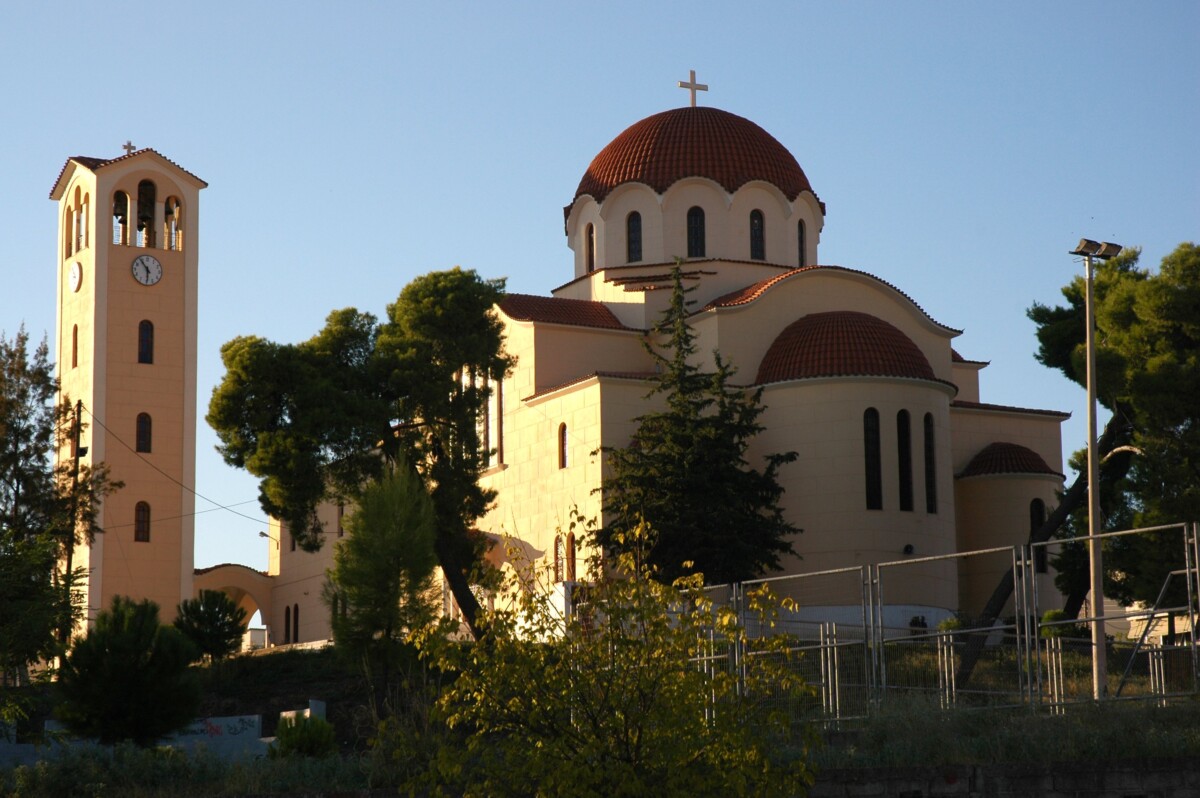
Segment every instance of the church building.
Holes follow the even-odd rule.
[[[960,354],[953,345],[961,331],[933,318],[900,287],[863,268],[824,264],[819,253],[827,209],[792,153],[751,120],[696,103],[692,78],[692,105],[649,116],[625,129],[591,160],[563,213],[569,257],[557,286],[544,296],[508,294],[496,309],[516,368],[493,389],[483,428],[491,459],[482,481],[498,498],[478,528],[498,542],[489,557],[502,567],[533,567],[546,588],[562,595],[564,585],[582,576],[582,547],[567,530],[571,510],[600,519],[605,462],[598,449],[627,445],[647,404],[655,364],[642,345],[671,298],[671,269],[679,262],[688,297],[699,366],[711,370],[714,349],[738,371],[733,382],[762,389],[764,431],[751,444],[751,463],[770,453],[796,451],[799,458],[779,470],[785,516],[804,532],[792,542],[801,557],[784,559],[784,575],[912,561],[888,586],[883,622],[901,627],[919,615],[930,623],[981,606],[1001,572],[979,560],[937,559],[940,555],[1023,543],[1054,505],[1062,482],[1060,412],[988,404],[980,396],[979,373],[988,363]],[[142,413],[154,423],[152,458],[181,483],[190,486],[194,459],[196,192],[205,184],[148,149],[108,162],[72,158],[54,190],[62,208],[59,364],[80,364],[88,377],[75,380],[76,365],[64,367],[63,389],[106,412],[107,424],[140,445]],[[191,572],[191,496],[98,433],[89,457],[108,460],[129,486],[109,502],[103,522],[128,515],[131,525],[92,549],[102,583],[120,592],[173,598],[204,588],[224,589],[250,609],[261,609],[271,644],[305,643],[330,637],[329,612],[319,597],[348,508],[322,506],[327,545],[315,554],[298,549],[277,522],[271,523],[267,573],[232,564]],[[114,209],[113,241],[86,253],[75,242],[96,234],[75,220],[98,207]],[[857,611],[862,594],[803,596],[830,617]],[[153,363],[143,363],[139,353],[145,324],[152,324]],[[1037,563],[1044,596],[1054,589],[1045,561]],[[148,542],[140,539],[140,503],[147,503]],[[506,563],[507,550],[519,551],[523,564]]]

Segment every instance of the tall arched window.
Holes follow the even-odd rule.
[[[750,258],[753,260],[765,260],[766,256],[765,251],[765,223],[763,214],[761,210],[756,209],[751,211],[749,218],[750,234]]]
[[[863,422],[865,470],[866,496],[866,506],[868,510],[882,510],[882,481],[880,439],[880,419],[878,411],[872,407],[864,411]]]
[[[179,200],[175,197],[168,197],[164,204],[164,229],[166,237],[165,248],[169,250],[182,250],[182,213]]]
[[[141,180],[138,185],[137,212],[137,246],[144,247],[156,247],[156,242],[154,226],[154,209],[156,201],[156,186],[151,180]]]
[[[113,244],[128,245],[130,241],[129,230],[129,195],[119,191],[114,194],[112,215],[113,221]]]
[[[565,556],[565,545],[562,535],[556,535],[554,545],[554,582],[559,583],[564,580]]]
[[[924,467],[926,512],[934,515],[937,511],[936,462],[936,451],[934,433],[934,421],[931,413],[926,413],[924,417]]]
[[[147,502],[141,501],[135,505],[135,520],[134,524],[135,542],[150,542],[151,524],[150,506]]]
[[[586,264],[587,272],[590,273],[595,270],[596,252],[595,241],[595,229],[593,225],[589,223],[586,227],[585,233],[586,259]]]
[[[913,482],[912,459],[911,426],[910,417],[907,410],[900,410],[896,416],[897,434],[898,475],[900,510],[905,511],[913,511]]]
[[[139,322],[138,333],[138,363],[145,364],[152,364],[154,361],[154,328],[153,323],[148,320],[143,320]]]
[[[291,642],[292,631],[291,614],[291,607],[285,606],[285,618],[283,643],[287,644]]]
[[[567,425],[563,422],[558,429],[557,449],[558,451],[558,468],[565,469],[568,465],[568,440]]]
[[[639,212],[635,211],[628,215],[626,221],[627,255],[627,262],[631,263],[640,261],[642,258],[642,234],[641,217]]]
[[[698,206],[693,206],[687,213],[687,257],[705,257],[705,215],[703,209]]]
[[[566,555],[565,579],[569,581],[576,581],[576,541],[574,532],[567,532],[565,551]]]
[[[152,423],[151,416],[147,413],[138,413],[136,421],[136,442],[135,451],[142,453],[150,453],[152,450]]]
[[[73,325],[71,341],[71,367],[76,368],[78,364],[78,325]]]
[[[800,220],[797,225],[798,247],[799,256],[797,264],[801,267],[807,266],[806,242],[806,226],[804,221]]]
[[[1030,504],[1030,534],[1037,532],[1046,521],[1046,510],[1044,502],[1040,499],[1033,499]],[[1041,574],[1048,572],[1048,552],[1046,546],[1037,546],[1033,548],[1034,566],[1035,572]]]
[[[300,627],[299,621],[300,619],[298,602],[293,605],[293,634],[294,642],[300,642],[299,625]]]

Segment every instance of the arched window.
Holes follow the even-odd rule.
[[[137,212],[137,246],[144,247],[156,247],[154,225],[154,211],[156,200],[156,186],[151,180],[141,180],[138,185]]]
[[[150,453],[152,450],[152,423],[151,416],[147,413],[138,413],[136,421],[136,443],[135,450],[140,453]]]
[[[934,423],[932,414],[926,413],[924,417],[924,466],[926,510],[928,514],[937,514],[936,461],[936,451],[934,433]]]
[[[71,367],[76,368],[78,364],[78,325],[73,325],[71,341]]]
[[[586,227],[585,235],[586,259],[587,272],[590,273],[595,270],[595,258],[596,254],[595,245],[595,229],[593,225],[589,223]]]
[[[168,197],[164,204],[164,229],[166,238],[165,248],[169,250],[182,250],[182,212],[179,200],[175,197]]]
[[[641,217],[639,212],[635,211],[627,215],[626,223],[627,245],[627,262],[631,263],[640,261],[642,258],[642,234]]]
[[[344,517],[345,507],[343,503],[339,503],[337,506],[337,535],[339,538],[344,537],[345,532],[343,523]]]
[[[294,642],[300,642],[299,625],[299,619],[300,619],[298,603],[293,605],[293,634]]]
[[[554,583],[561,583],[564,579],[565,555],[565,546],[564,541],[561,535],[556,535],[554,546]]]
[[[749,218],[750,231],[750,258],[753,260],[766,260],[765,247],[765,224],[763,214],[761,210],[756,209],[751,211]]]
[[[112,215],[113,219],[113,244],[126,245],[130,244],[129,229],[129,196],[124,192],[119,191],[114,194]]]
[[[558,468],[565,469],[568,465],[568,436],[566,423],[561,423],[558,429],[557,450],[558,448]]]
[[[568,532],[566,539],[566,557],[565,578],[569,581],[576,581],[576,542],[574,532]]]
[[[898,475],[900,510],[905,511],[913,511],[913,482],[912,459],[911,426],[910,417],[907,410],[900,410],[896,416],[897,434]]]
[[[687,257],[705,257],[705,217],[703,209],[698,206],[693,206],[687,213]]]
[[[152,364],[154,361],[154,328],[153,323],[148,320],[143,320],[139,323],[138,334],[138,363],[145,364]]]
[[[1030,504],[1030,534],[1037,532],[1046,521],[1046,510],[1044,502],[1040,499],[1033,499]],[[1034,546],[1033,551],[1035,573],[1043,574],[1048,572],[1048,552],[1046,546]]]
[[[291,642],[292,629],[291,616],[291,608],[286,606],[285,607],[285,618],[283,643],[286,644]]]
[[[142,501],[135,504],[135,520],[134,524],[135,542],[150,542],[151,523],[150,507],[147,502]]]
[[[798,264],[801,268],[807,266],[806,243],[806,226],[804,221],[800,220],[797,225],[798,245],[798,251],[799,253]]]
[[[880,439],[880,419],[878,411],[872,407],[864,411],[863,422],[865,469],[866,495],[866,506],[868,510],[882,510],[882,481]]]

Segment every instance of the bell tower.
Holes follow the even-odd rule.
[[[109,159],[76,156],[67,160],[49,196],[58,203],[57,278],[57,364],[61,393],[74,404],[81,401],[84,430],[79,448],[83,464],[105,462],[124,487],[104,500],[97,519],[103,533],[74,550],[73,563],[86,569],[86,608],[89,621],[117,595],[155,600],[164,623],[172,620],[177,603],[192,596],[194,561],[194,504],[196,407],[199,192],[208,184],[151,149],[137,150],[127,143],[125,156]],[[74,456],[69,447],[59,451],[60,460]]]

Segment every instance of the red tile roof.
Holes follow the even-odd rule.
[[[792,323],[779,334],[765,355],[759,367],[756,383],[761,384],[797,379],[836,376],[883,376],[935,380],[935,375],[926,357],[910,338],[894,326],[871,315],[855,311],[833,311],[807,315]]]
[[[500,309],[512,320],[549,323],[597,328],[632,330],[619,321],[609,308],[600,302],[509,293],[505,295],[499,304]]]
[[[1061,411],[1038,409],[1023,408],[1012,406],[974,402],[963,400],[954,400],[950,403],[952,408],[957,409],[995,411],[1052,416],[1062,418],[1069,418],[1071,414]]]
[[[1022,445],[1005,442],[995,442],[990,444],[974,456],[967,466],[958,476],[962,478],[978,476],[1004,474],[1045,474],[1063,477],[1060,473],[1053,471],[1039,454]]]
[[[185,169],[175,162],[167,158],[152,148],[145,148],[111,159],[107,159],[84,156],[73,156],[67,159],[54,182],[50,195],[52,199],[54,191],[72,161],[94,172],[101,168],[111,164],[133,158],[147,152],[153,153],[191,177],[206,187],[207,183],[193,173]]]
[[[886,286],[907,300],[928,319],[939,327],[957,334],[962,331],[937,322],[907,294],[892,284],[864,271],[833,265],[815,265],[790,269],[782,273],[729,293],[713,300],[700,310],[738,306],[748,304],[756,300],[778,284],[806,273],[822,272],[838,272],[865,276]]]
[[[770,134],[748,119],[711,107],[685,107],[656,114],[633,124],[614,139],[591,162],[576,191],[575,199],[587,193],[600,203],[616,186],[629,182],[641,182],[661,194],[677,181],[689,177],[704,177],[714,180],[731,194],[750,180],[762,180],[775,185],[792,201],[803,191],[812,191],[811,185],[794,156]]]
[[[593,371],[576,377],[565,382],[544,388],[522,399],[522,401],[528,401],[539,397],[586,381],[593,378],[606,378],[645,381],[649,381],[659,375],[654,372],[645,371],[639,372]]]

